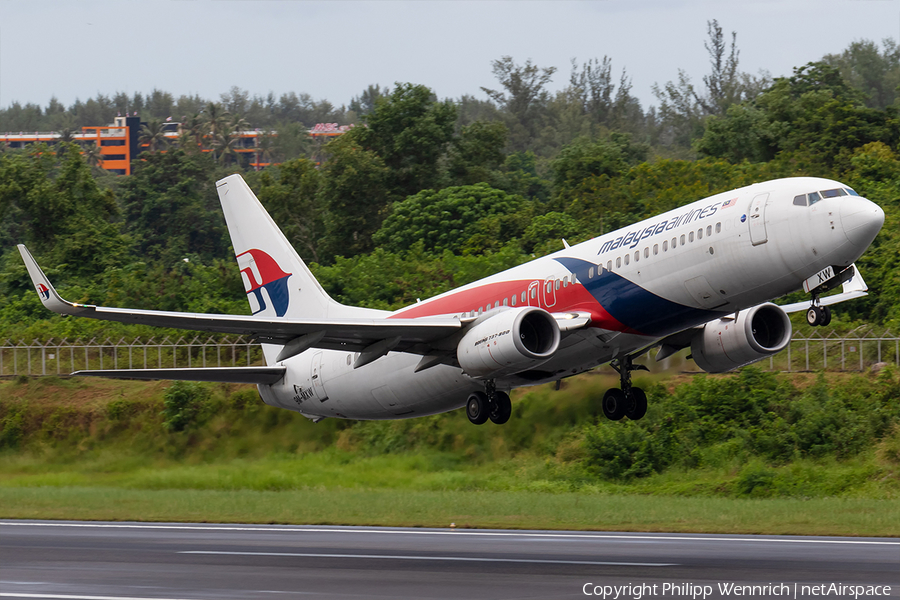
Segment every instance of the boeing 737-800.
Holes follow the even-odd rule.
[[[601,404],[609,419],[640,419],[647,410],[646,394],[630,383],[635,359],[656,346],[658,360],[689,346],[695,363],[707,372],[724,372],[778,353],[790,342],[792,327],[786,312],[805,309],[810,325],[830,322],[830,304],[866,294],[866,288],[854,265],[885,222],[882,209],[837,180],[803,177],[774,180],[719,194],[562,250],[393,312],[345,306],[329,297],[241,177],[234,174],[218,182],[218,192],[253,316],[187,313],[100,307],[63,301],[25,246],[18,246],[44,307],[61,314],[202,331],[248,335],[261,342],[267,366],[227,368],[81,371],[75,374],[138,379],[176,379],[256,384],[265,403],[296,411],[310,418],[393,419],[430,415],[465,407],[471,423],[505,423],[511,415],[510,389],[552,382],[610,363],[620,374],[621,387],[606,391]],[[811,300],[781,308],[770,301],[802,288],[811,295]],[[819,297],[840,284],[842,293]]]

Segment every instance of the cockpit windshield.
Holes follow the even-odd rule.
[[[805,194],[801,194],[794,197],[793,204],[800,206],[811,206],[824,199],[845,196],[859,196],[859,194],[850,188],[837,188],[835,189],[824,190]]]

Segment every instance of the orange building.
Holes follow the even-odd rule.
[[[83,147],[94,145],[100,148],[101,159],[99,166],[108,171],[123,175],[131,175],[131,162],[148,146],[139,142],[142,123],[138,116],[124,117],[116,117],[112,125],[82,127],[82,131],[71,135],[72,141]],[[240,155],[246,156],[247,164],[257,169],[270,165],[260,162],[260,138],[265,134],[257,129],[238,132],[234,150]],[[17,133],[0,133],[0,142],[5,143],[8,148],[19,149],[40,143],[51,145],[59,142],[63,136],[58,132],[19,132]],[[327,123],[321,123],[315,125],[309,132],[310,136],[317,138],[328,138],[340,135],[353,127]],[[181,135],[181,124],[177,122],[166,122],[164,126],[166,138],[174,143]],[[203,147],[202,152],[211,152],[211,148]]]

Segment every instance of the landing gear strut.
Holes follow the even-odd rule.
[[[820,306],[818,296],[814,296],[812,304],[806,314],[807,323],[811,326],[826,326],[830,324],[831,320],[831,312],[829,306]]]
[[[646,414],[647,408],[647,396],[641,388],[633,387],[631,380],[631,372],[637,370],[649,370],[645,365],[635,365],[631,356],[626,356],[620,359],[615,359],[609,364],[620,374],[621,389],[615,388],[610,389],[603,395],[602,408],[605,416],[612,420],[620,420],[626,416],[632,420],[638,420]]]
[[[507,422],[510,418],[512,409],[509,395],[505,392],[496,390],[496,385],[492,379],[485,383],[485,392],[476,391],[469,395],[466,406],[466,413],[471,423],[478,425],[483,424],[489,419],[494,423],[499,425]]]

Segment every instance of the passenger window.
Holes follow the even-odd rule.
[[[715,231],[717,234],[721,232],[721,222],[718,222],[716,225]]]
[[[649,256],[649,247],[645,247],[644,252],[644,258],[648,258]]]
[[[658,244],[654,244],[653,249],[653,254],[658,256],[659,248]]]
[[[556,280],[555,283],[555,289],[558,290],[560,289],[561,284],[560,280]]]
[[[523,291],[521,295],[521,302],[524,303],[526,302],[526,291]]]
[[[662,245],[663,252],[667,252],[668,246],[668,242],[666,241],[664,241]],[[673,241],[674,243],[674,240]]]
[[[500,301],[496,301],[494,306],[495,308],[499,308],[500,306]]]
[[[690,232],[689,233],[688,240],[689,242],[693,242],[694,240],[694,232],[692,231]]]
[[[708,225],[710,226],[707,226],[706,233],[707,236],[711,236],[712,234],[712,225]]]
[[[509,299],[505,298],[503,300],[503,306],[508,306],[508,300]]]
[[[612,262],[610,259],[607,264],[607,270],[610,271],[612,270]]]
[[[818,193],[817,192],[813,192],[808,194],[808,198],[810,206],[820,201],[821,199]]]
[[[795,196],[793,200],[793,204],[795,205],[802,206],[807,206],[807,195],[805,194],[800,194],[802,195]]]
[[[629,263],[630,259],[628,254],[627,253],[624,257],[624,263],[626,266],[630,264]]]
[[[699,229],[697,233],[698,239],[702,239],[703,235],[703,228]]]
[[[531,293],[531,299],[535,299],[536,297],[536,289],[538,288],[534,287],[536,288],[532,288]]]
[[[566,288],[568,285],[568,281],[567,277],[564,277],[563,282],[563,288]]]
[[[514,294],[511,298],[511,306],[515,307],[516,305],[517,296],[515,295]]]
[[[847,191],[849,195],[854,196],[858,196],[860,195],[851,188],[846,188],[846,192]]]
[[[680,237],[680,243],[681,245],[685,245],[685,236],[683,233]]]
[[[592,266],[589,270],[588,275],[589,279],[592,279],[594,276],[594,269]]]
[[[478,312],[479,315],[483,313],[483,307],[479,307]]]
[[[635,251],[634,254],[634,261],[637,262],[639,261],[640,257],[640,251]]]

